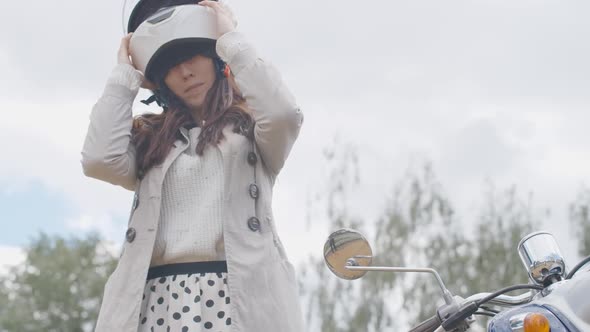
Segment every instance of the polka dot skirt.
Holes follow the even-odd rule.
[[[195,274],[184,274],[161,277],[147,280],[144,291],[140,315],[138,331],[143,332],[174,332],[178,331],[187,332],[213,331],[218,332],[230,331],[231,322],[230,311],[230,299],[227,286],[227,273],[197,273]]]

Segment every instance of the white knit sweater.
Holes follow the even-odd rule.
[[[221,151],[209,145],[202,156],[198,156],[195,151],[201,128],[196,127],[189,130],[189,147],[171,165],[164,179],[162,191],[162,201],[159,226],[151,262],[151,266],[174,263],[219,260],[225,260],[222,226],[223,179],[223,168]]]
[[[208,146],[205,150],[203,156],[198,156],[195,151],[201,128],[196,127],[189,130],[190,146],[171,165],[164,179],[162,191],[162,202],[159,226],[151,262],[152,266],[174,263],[219,260],[225,260],[225,255],[222,228],[223,172],[222,157],[219,150]],[[136,90],[141,83],[141,78],[132,66],[127,64],[119,64],[114,69],[109,78],[109,84],[120,84]]]

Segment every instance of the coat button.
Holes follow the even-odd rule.
[[[258,158],[256,154],[257,153],[251,152],[249,154],[248,152],[247,160],[250,165],[254,166],[257,162]]]
[[[135,193],[133,201],[132,208],[133,210],[137,209],[137,208],[139,204],[139,197],[137,193]]]
[[[251,231],[255,232],[260,230],[260,223],[259,219],[255,217],[251,217],[248,221],[248,226]]]
[[[253,183],[249,187],[249,192],[251,197],[255,199],[257,199],[259,196],[259,189],[257,185]]]
[[[136,236],[136,230],[133,228],[129,228],[126,232],[126,239],[129,243],[133,242]]]

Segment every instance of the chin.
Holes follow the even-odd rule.
[[[203,105],[203,103],[192,103],[188,104],[189,108],[193,109],[197,109],[202,107]]]
[[[197,100],[187,100],[189,101],[184,101],[185,105],[186,105],[191,109],[199,108],[203,106],[203,101]]]

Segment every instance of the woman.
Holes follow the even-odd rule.
[[[171,43],[164,56],[146,65],[145,80],[129,58],[130,35],[123,39],[119,53],[119,63],[112,73],[102,96],[92,110],[89,127],[82,153],[82,166],[86,175],[135,191],[126,239],[118,265],[106,284],[96,331],[299,331],[303,330],[294,272],[277,234],[271,208],[272,187],[299,132],[303,117],[293,98],[272,66],[258,57],[254,49],[235,28],[236,24],[230,11],[224,5],[211,1],[202,1],[197,5],[180,6],[175,10],[150,20],[156,24],[174,24],[184,12],[206,11],[215,18],[216,40],[197,38],[189,42]],[[146,114],[133,119],[131,106],[141,84],[151,87],[165,111],[161,114]]]

